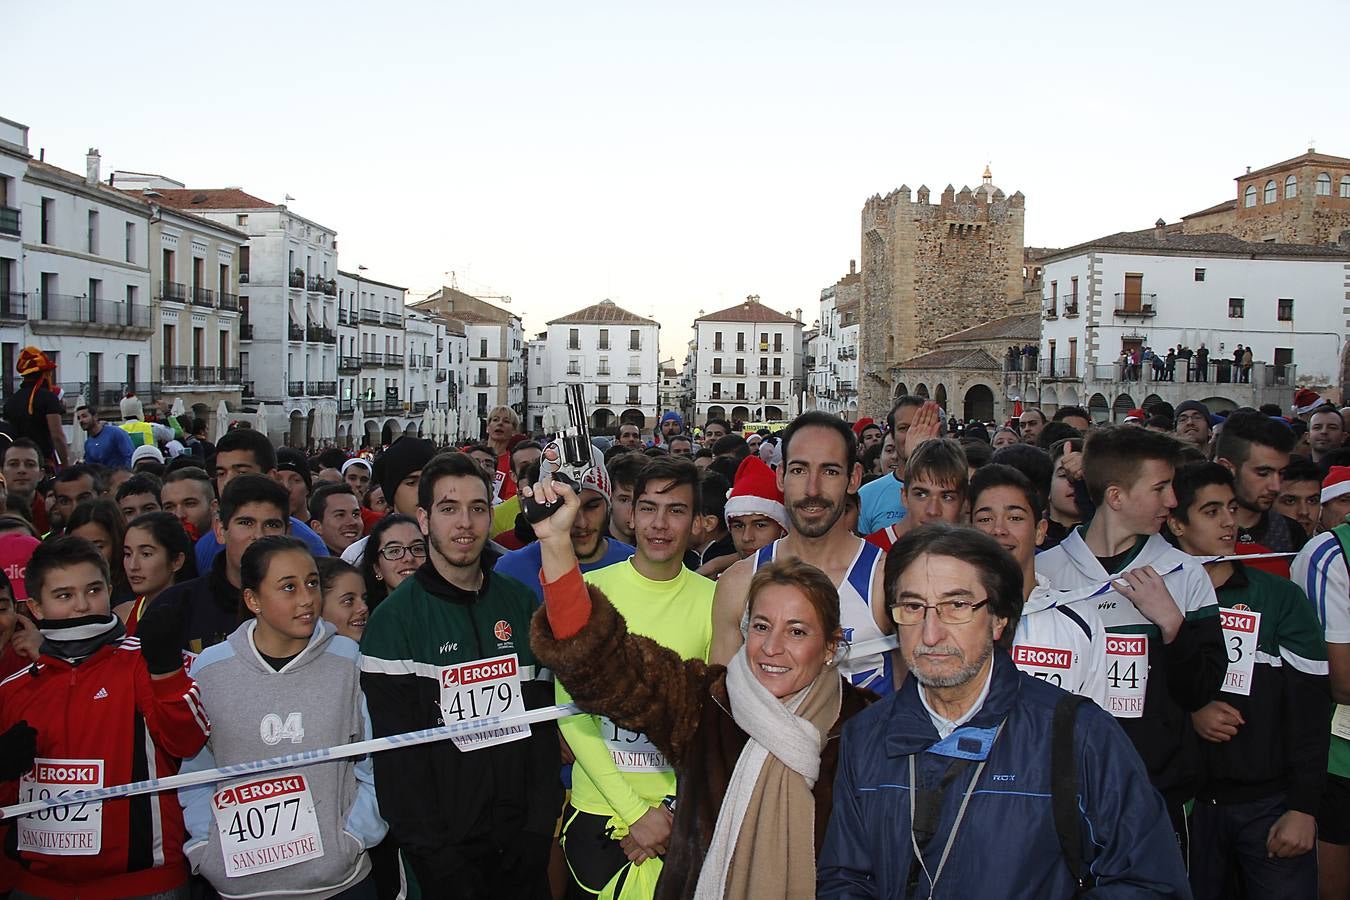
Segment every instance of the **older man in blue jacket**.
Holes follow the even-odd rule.
[[[1191,897],[1186,873],[1167,812],[1132,744],[1110,715],[1089,701],[1075,707],[1062,690],[1017,670],[1000,641],[1013,633],[1021,606],[1021,574],[1012,558],[986,535],[964,528],[934,524],[905,536],[889,553],[885,572],[886,598],[899,630],[901,651],[913,675],[898,692],[853,718],[845,728],[835,786],[833,813],[818,863],[818,898],[970,898]],[[1074,764],[1051,765],[1057,707],[1062,710],[1061,753]],[[1060,822],[1054,813],[1054,780],[1059,780]]]

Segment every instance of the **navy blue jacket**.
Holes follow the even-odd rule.
[[[1074,897],[1074,886],[1054,827],[1051,803],[1051,719],[1062,690],[1018,671],[1005,651],[996,648],[991,683],[983,708],[942,742],[919,696],[916,679],[908,677],[900,690],[853,717],[845,726],[835,784],[833,812],[818,863],[818,898],[905,898],[912,859],[908,758],[915,754],[918,786],[935,790],[947,770],[961,759],[973,760],[949,785],[939,807],[936,830],[922,855],[928,873],[935,875],[961,801],[979,760],[988,757],[932,896],[939,898],[1034,898],[1044,900]],[[1187,877],[1167,812],[1131,742],[1110,715],[1088,701],[1080,707],[1075,724],[1075,753],[1079,769],[1079,802],[1084,851],[1098,882],[1087,897],[1191,897]],[[913,897],[930,897],[929,877],[920,869]]]

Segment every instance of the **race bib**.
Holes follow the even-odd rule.
[[[1107,711],[1117,718],[1140,718],[1143,713],[1148,672],[1148,638],[1144,635],[1118,635],[1108,634],[1106,651],[1107,667]]]
[[[440,704],[445,725],[449,725],[493,717],[512,715],[524,712],[517,654],[503,656],[440,668]],[[529,725],[516,725],[500,728],[489,728],[465,734],[452,736],[452,740],[461,751],[470,751],[526,738],[530,733]]]
[[[500,493],[505,481],[505,472],[498,470],[494,474],[493,478],[492,493],[492,505],[495,506],[503,502]]]
[[[598,721],[606,746],[610,752],[616,768],[622,772],[660,773],[671,772],[672,768],[664,756],[644,734],[622,728],[603,715]]]
[[[305,776],[295,774],[263,777],[226,787],[214,793],[212,805],[227,877],[240,877],[288,867],[323,855],[324,851],[313,800]]]
[[[18,850],[55,856],[79,856],[96,855],[101,851],[102,805],[100,801],[42,810],[18,819]],[[32,770],[20,778],[19,797],[21,802],[49,799],[80,791],[101,788],[104,783],[104,761],[100,759],[53,759],[37,758]]]
[[[1228,659],[1227,671],[1222,691],[1236,695],[1249,696],[1251,691],[1261,612],[1220,609],[1220,618]]]
[[[1350,740],[1350,705],[1342,704],[1337,704],[1333,716],[1331,724],[1331,730],[1332,734],[1346,740]]]
[[[1028,645],[1014,645],[1012,652],[1013,661],[1019,670],[1066,690],[1073,690],[1075,685],[1066,686],[1065,681],[1071,674],[1074,658],[1073,650],[1051,647],[1043,647]]]

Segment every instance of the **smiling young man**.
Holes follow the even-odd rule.
[[[606,535],[606,529],[611,520],[610,503],[612,486],[599,449],[592,448],[593,466],[581,484],[580,508],[571,528],[572,544],[583,573],[622,562],[634,552],[633,546]],[[523,547],[502,555],[495,564],[494,572],[514,578],[529,587],[535,594],[538,603],[544,601],[539,576],[541,561],[541,548],[537,540]]]
[[[1321,626],[1304,592],[1286,579],[1234,562],[1218,562],[1205,566],[1218,595],[1229,660],[1222,694],[1191,715],[1207,774],[1191,818],[1191,881],[1197,900],[1219,900],[1227,895],[1229,868],[1237,868],[1246,896],[1292,900],[1317,893],[1316,818],[1324,787],[1329,738],[1328,664]],[[1196,556],[1227,556],[1233,554],[1238,506],[1228,469],[1215,463],[1195,463],[1178,469],[1174,483],[1177,501],[1167,526],[1181,550]]]
[[[783,462],[777,471],[777,486],[782,491],[791,527],[786,535],[731,566],[718,580],[714,606],[712,663],[725,665],[743,644],[742,621],[747,606],[749,582],[758,566],[776,560],[799,559],[822,570],[839,590],[841,621],[846,640],[854,644],[881,637],[894,631],[884,604],[882,574],[884,555],[880,549],[855,536],[846,520],[847,496],[858,491],[862,469],[856,461],[856,437],[847,423],[825,412],[810,411],[796,418],[782,433]],[[894,689],[900,676],[894,669],[894,653],[885,650],[860,657],[851,655],[840,664],[840,671],[855,684],[883,695]]]
[[[1121,723],[1146,764],[1152,783],[1163,795],[1178,835],[1184,835],[1184,807],[1195,795],[1201,775],[1197,742],[1185,716],[1215,698],[1223,682],[1226,660],[1215,592],[1202,565],[1174,548],[1158,534],[1176,503],[1171,483],[1179,447],[1172,437],[1136,427],[1121,426],[1094,431],[1085,441],[1082,461],[1087,489],[1096,511],[1089,524],[1075,529],[1061,544],[1037,556],[1035,570],[1057,590],[1092,589],[1109,583],[1112,589],[1080,602],[1095,606],[1107,631],[1107,709]]]
[[[1106,643],[1104,627],[1095,609],[1089,604],[1061,605],[1059,596],[1046,580],[1036,578],[1035,563],[1037,548],[1045,538],[1047,523],[1041,497],[1025,474],[1007,465],[992,464],[977,470],[969,489],[972,525],[992,538],[1014,558],[1022,572],[1023,611],[1011,639],[1011,656],[1018,669],[1073,693],[1088,697],[1101,706],[1106,706]]]
[[[677,793],[673,768],[643,734],[622,729],[603,716],[581,715],[562,720],[561,731],[576,758],[569,807],[565,809],[562,842],[576,889],[593,895],[601,891],[627,860],[659,859],[669,838],[673,814],[664,801]],[[630,633],[645,636],[689,659],[706,660],[712,636],[711,621],[714,583],[683,565],[695,518],[701,513],[699,472],[689,459],[672,455],[652,460],[640,473],[634,486],[636,550],[627,560],[583,574],[586,581],[602,590],[626,619]],[[616,820],[626,828],[633,851],[627,854],[613,833]],[[560,681],[556,684],[556,703],[570,703],[570,696]],[[578,521],[584,514],[587,491],[583,490]]]
[[[511,715],[553,703],[552,685],[537,678],[528,638],[535,597],[519,580],[492,572],[495,554],[486,550],[492,513],[492,477],[464,453],[440,453],[422,466],[417,488],[419,525],[428,542],[428,560],[371,613],[362,641],[362,684],[376,738],[498,715]],[[457,892],[459,896],[546,897],[547,864],[562,792],[558,777],[560,759],[557,727],[549,723],[498,728],[465,734],[448,741],[388,751],[375,756],[376,787],[381,812],[425,891]]]
[[[363,529],[359,503],[352,489],[345,483],[320,485],[309,499],[308,510],[311,528],[322,538],[331,556],[339,556],[360,536]]]

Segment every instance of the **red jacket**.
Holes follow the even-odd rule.
[[[41,760],[79,760],[86,764],[35,768],[47,783],[62,783],[56,770],[89,771],[88,762],[103,761],[102,787],[177,774],[180,758],[192,757],[204,746],[210,731],[194,681],[183,671],[156,681],[149,674],[135,638],[126,638],[101,648],[78,666],[44,654],[37,663],[0,682],[0,734],[22,719],[37,730],[37,757]],[[88,822],[83,840],[101,840],[98,852],[85,855],[52,854],[23,849],[22,819],[14,825],[20,832],[20,859],[26,868],[17,885],[22,892],[53,898],[111,898],[145,895],[169,890],[186,882],[188,871],[182,852],[184,826],[176,792],[169,791],[102,802],[100,829],[97,808],[67,807],[63,827],[76,828],[74,821]],[[30,800],[31,781],[4,784],[0,797],[6,803]],[[30,841],[43,839],[42,829],[54,828],[54,817],[34,814]]]

